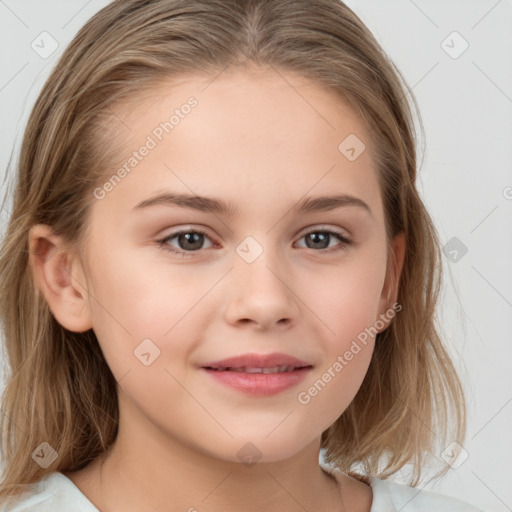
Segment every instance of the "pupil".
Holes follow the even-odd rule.
[[[192,232],[188,233],[184,233],[179,236],[181,246],[183,242],[189,246],[187,247],[182,247],[194,250],[200,249],[202,247],[203,239],[203,235],[199,233]],[[309,234],[307,238],[307,246],[311,248],[318,248],[318,244],[320,244],[320,248],[327,248],[330,234],[323,232]],[[310,241],[312,242],[312,247],[309,242]]]
[[[187,249],[200,249],[202,245],[203,240],[202,239],[203,235],[199,233],[186,233],[181,235],[180,236],[180,244],[181,246],[181,242],[185,241],[186,243],[184,248]],[[186,244],[190,244],[187,248]]]
[[[312,233],[308,236],[307,240],[313,240],[313,244],[319,243],[317,242],[323,243],[321,248],[327,248],[329,235],[328,233],[318,232],[320,233]],[[311,248],[319,248],[315,245]],[[324,243],[327,241],[327,244]],[[310,246],[307,243],[308,247]]]

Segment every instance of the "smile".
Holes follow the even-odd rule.
[[[200,368],[211,380],[233,390],[255,397],[268,397],[288,390],[298,385],[314,367],[308,362],[289,355],[280,353],[266,354],[249,353],[203,364]]]
[[[256,374],[273,374],[278,373],[291,372],[299,368],[288,365],[281,365],[283,366],[267,367],[235,367],[237,368],[229,367],[206,368],[215,371],[227,371],[243,373]]]

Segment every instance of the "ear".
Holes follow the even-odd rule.
[[[385,330],[389,325],[394,315],[390,318],[387,318],[391,315],[385,313],[390,310],[396,302],[398,294],[400,278],[405,257],[406,243],[406,238],[404,233],[400,231],[391,242],[391,250],[389,255],[385,280],[381,294],[380,305],[380,314],[379,319],[385,322],[386,326],[379,331]]]
[[[54,234],[49,226],[39,224],[32,226],[29,232],[29,262],[36,285],[45,298],[56,320],[65,328],[74,332],[83,332],[91,329],[92,325],[87,302],[87,290],[83,287],[85,279],[82,266],[77,256],[61,237]]]

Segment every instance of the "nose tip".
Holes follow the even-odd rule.
[[[247,237],[244,242],[239,245],[242,255],[235,264],[229,292],[229,300],[226,310],[226,319],[230,324],[247,325],[254,325],[261,330],[276,326],[288,327],[298,318],[299,308],[295,296],[291,290],[290,283],[278,275],[285,272],[283,265],[279,265],[279,269],[273,270],[270,265],[276,264],[277,258],[268,251],[264,251],[262,245],[253,237]]]

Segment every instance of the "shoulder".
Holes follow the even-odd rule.
[[[474,507],[458,499],[435,492],[416,488],[386,480],[375,478],[369,478],[373,493],[373,502],[370,512],[392,512],[396,511],[405,512],[485,512],[480,509]]]
[[[46,476],[38,482],[27,486],[27,491],[16,499],[6,502],[0,500],[0,512],[68,512],[72,510],[75,512],[99,512],[93,505],[66,476],[59,472],[53,472]]]

